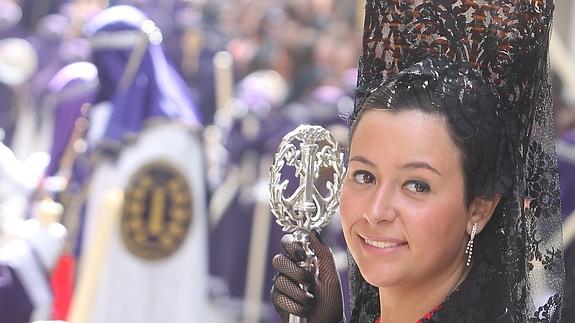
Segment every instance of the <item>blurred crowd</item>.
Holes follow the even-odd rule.
[[[0,322],[22,322],[53,319],[81,322],[273,322],[279,319],[271,307],[268,295],[272,280],[271,258],[280,250],[281,227],[276,224],[268,206],[268,171],[282,137],[301,123],[314,123],[330,129],[344,145],[347,138],[346,117],[352,110],[361,39],[359,3],[341,0],[276,0],[66,1],[0,0],[0,140]],[[337,219],[322,234],[335,246],[345,276],[345,254]]]
[[[55,319],[79,322],[275,322],[279,320],[268,300],[272,279],[271,259],[280,249],[281,227],[276,224],[268,206],[268,171],[283,136],[303,122],[327,127],[345,148],[347,138],[346,117],[352,111],[358,59],[361,48],[362,2],[342,0],[40,0],[0,0],[0,323]],[[575,125],[575,114],[557,77],[555,81],[557,138],[568,138]],[[321,235],[334,249],[344,285],[346,280],[346,256],[337,216]]]

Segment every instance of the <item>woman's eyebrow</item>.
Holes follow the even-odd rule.
[[[375,163],[371,161],[365,157],[361,156],[354,156],[349,159],[350,162],[353,161],[359,162],[375,168],[376,167]]]
[[[417,161],[415,162],[410,162],[402,165],[401,169],[415,169],[422,168],[427,169],[435,173],[440,176],[442,176],[442,175],[437,169],[433,167],[429,164],[425,162]]]

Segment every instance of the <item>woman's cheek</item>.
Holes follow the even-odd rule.
[[[352,198],[349,193],[345,190],[343,190],[341,195],[340,204],[340,212],[342,229],[344,233],[344,236],[348,234],[353,221],[353,214],[358,212],[354,212],[354,203]]]

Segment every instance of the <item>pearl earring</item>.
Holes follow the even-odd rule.
[[[472,256],[473,248],[473,242],[477,232],[477,223],[474,223],[472,229],[471,236],[466,248],[465,254],[467,254],[468,255],[466,264],[468,268],[470,265]]]

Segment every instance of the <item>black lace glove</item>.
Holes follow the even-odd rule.
[[[333,256],[329,247],[322,242],[318,233],[314,231],[310,236],[310,248],[315,254],[317,258],[317,266],[319,273],[316,279],[315,274],[300,267],[297,262],[303,261],[306,255],[301,243],[296,241],[291,233],[284,235],[281,240],[285,254],[279,254],[274,257],[272,263],[278,273],[274,278],[274,282],[271,292],[272,301],[277,311],[281,316],[284,322],[288,321],[289,314],[307,318],[308,323],[335,323],[344,321],[342,295],[340,281]],[[307,293],[299,284],[304,284],[309,287]]]

